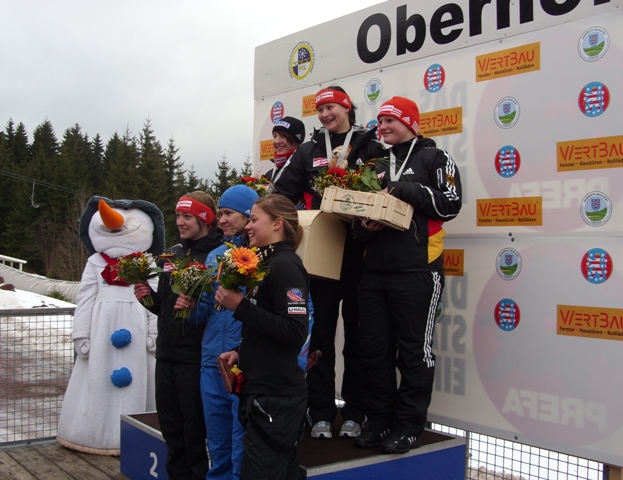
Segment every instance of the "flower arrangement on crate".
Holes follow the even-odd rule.
[[[230,248],[221,255],[217,256],[217,260],[219,264],[215,280],[220,282],[223,287],[228,290],[240,290],[244,287],[249,291],[253,289],[268,273],[268,269],[265,264],[262,254],[258,252],[257,247],[250,247],[236,246],[230,243],[226,243]],[[216,307],[219,311],[222,308],[217,302]]]
[[[380,182],[375,172],[373,161],[356,169],[334,167],[321,169],[314,180],[313,188],[322,196],[325,189],[332,186],[349,190],[368,192],[379,192],[381,188]]]
[[[118,263],[113,267],[118,280],[124,281],[129,284],[146,283],[149,279],[157,277],[162,272],[161,268],[154,266],[154,258],[151,253],[143,252],[134,252],[119,259]],[[154,305],[152,296],[148,295],[141,299],[141,303],[146,307],[150,307]]]
[[[261,175],[257,177],[253,176],[244,176],[239,178],[239,183],[253,189],[261,197],[271,193],[272,189],[272,183],[266,176]]]

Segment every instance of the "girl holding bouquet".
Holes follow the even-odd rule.
[[[393,97],[381,106],[378,119],[385,143],[391,145],[388,161],[377,165],[377,173],[386,192],[412,205],[414,212],[410,228],[405,231],[388,228],[375,221],[353,222],[353,233],[366,247],[363,276],[359,287],[361,348],[366,354],[363,359],[365,371],[365,397],[369,420],[369,429],[354,441],[359,448],[380,447],[383,453],[405,453],[417,446],[425,425],[433,387],[435,359],[432,349],[435,314],[444,284],[443,269],[443,223],[456,217],[461,207],[461,185],[459,172],[453,158],[445,151],[437,148],[433,140],[418,135],[420,113],[415,102],[403,97]],[[400,386],[396,380],[396,367],[401,375]]]
[[[214,293],[204,291],[197,303],[189,296],[181,294],[176,303],[175,309],[192,308],[191,320],[205,326],[202,344],[201,371],[201,393],[211,464],[206,479],[239,479],[243,452],[242,440],[243,428],[238,418],[239,398],[236,394],[226,391],[217,363],[218,356],[222,353],[238,347],[240,343],[242,324],[233,318],[233,311],[215,308]],[[247,246],[246,228],[254,201],[260,197],[253,189],[244,185],[235,185],[225,191],[218,202],[219,214],[219,224],[225,236],[223,244],[208,254],[205,264],[208,269],[218,266],[218,259],[232,246]]]
[[[307,398],[307,387],[303,370],[298,365],[297,356],[307,336],[309,316],[308,305],[309,278],[301,260],[295,252],[303,235],[295,205],[285,197],[272,194],[255,201],[247,229],[250,247],[258,247],[259,256],[268,268],[268,273],[247,299],[240,291],[218,288],[215,298],[223,307],[233,312],[233,317],[242,323],[242,338],[239,349],[221,354],[229,365],[239,364],[243,376],[239,415],[244,428],[244,454],[240,479],[300,479],[297,447],[302,437]]]
[[[156,370],[155,375],[156,405],[161,432],[167,445],[168,453],[166,468],[169,478],[181,478],[197,480],[205,478],[209,464],[205,446],[206,435],[200,389],[201,344],[204,327],[188,320],[176,319],[175,303],[178,297],[171,290],[171,272],[176,259],[186,259],[190,262],[203,262],[209,252],[222,244],[223,235],[218,226],[215,203],[209,194],[197,190],[180,197],[176,207],[176,221],[180,236],[180,243],[166,250],[164,256],[168,256],[171,261],[165,260],[160,264],[164,271],[160,276],[157,292],[153,291],[147,283],[136,284],[133,290],[138,301],[151,294],[154,304],[147,309],[158,316],[158,334],[156,342]]]

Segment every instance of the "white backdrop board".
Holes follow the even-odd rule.
[[[347,91],[357,109],[357,123],[373,126],[380,104],[397,94],[415,100],[421,109],[421,132],[449,151],[460,168],[465,202],[458,218],[446,224],[444,314],[436,330],[437,374],[429,420],[612,464],[623,465],[623,410],[617,406],[623,392],[617,360],[623,359],[623,214],[623,0],[519,0],[515,2],[472,2],[461,0],[453,3],[389,1],[258,47],[255,66],[254,165],[258,173],[270,168],[272,123],[287,114],[304,120],[308,133],[318,126],[313,100],[318,89],[337,83]]]

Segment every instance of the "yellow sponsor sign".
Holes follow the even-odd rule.
[[[316,94],[302,97],[302,116],[305,117],[317,115],[317,111],[316,109],[315,102]]]
[[[576,140],[557,143],[557,172],[568,171],[615,168],[619,168],[623,167],[623,136],[606,137]]]
[[[268,140],[260,141],[260,161],[269,160],[274,159],[274,149],[273,140]]]
[[[434,111],[433,112],[421,113],[419,129],[420,134],[427,136],[437,136],[462,133],[462,122],[463,118],[462,113],[462,107],[456,107],[456,108]]]
[[[543,217],[542,214],[542,197],[536,197],[502,198],[477,199],[477,226],[541,226]]]
[[[623,341],[623,309],[580,306],[557,305],[557,334],[562,335],[575,336]]]
[[[464,263],[465,251],[462,249],[444,249],[443,253],[444,257],[444,272],[445,276],[464,276]]]
[[[540,70],[540,43],[536,42],[531,44],[481,55],[476,57],[476,82],[484,81]]]

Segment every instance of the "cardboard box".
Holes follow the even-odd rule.
[[[336,216],[316,210],[300,210],[298,214],[300,223],[304,230],[304,237],[297,251],[302,260],[305,267],[310,275],[339,280],[342,263],[346,231],[346,224]]]
[[[389,227],[400,230],[408,230],[413,214],[413,206],[395,197],[385,193],[373,193],[348,190],[335,187],[327,187],[324,192],[320,210],[331,213],[342,218],[350,220],[354,217],[366,218],[377,221]]]

